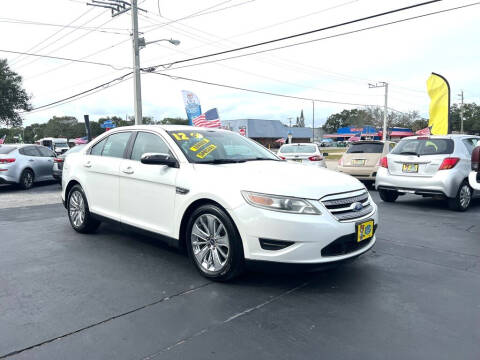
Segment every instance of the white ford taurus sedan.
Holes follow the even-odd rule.
[[[217,280],[227,280],[241,273],[247,263],[269,264],[273,262],[316,266],[353,258],[369,250],[375,243],[375,231],[378,221],[377,208],[363,185],[353,177],[321,168],[304,166],[282,160],[257,143],[231,131],[183,126],[131,126],[109,131],[94,140],[79,152],[66,158],[63,171],[62,196],[73,229],[82,233],[94,232],[102,221],[112,221],[122,226],[142,230],[166,240],[173,245],[186,248],[195,266],[206,277]]]

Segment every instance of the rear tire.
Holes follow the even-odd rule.
[[[72,228],[76,231],[80,233],[91,233],[96,231],[101,223],[101,222],[93,218],[89,210],[88,203],[85,195],[81,186],[79,185],[74,185],[71,189],[68,195],[67,202],[67,207],[68,215]]]
[[[29,169],[25,169],[22,173],[20,178],[19,187],[24,190],[26,190],[30,189],[33,185],[34,179],[34,175],[33,171]]]
[[[381,199],[385,202],[395,202],[397,199],[399,195],[397,191],[380,189],[378,191]]]
[[[461,184],[456,194],[455,198],[448,198],[448,204],[450,209],[456,211],[464,212],[469,208],[472,198],[473,194],[473,190],[469,185],[467,180],[464,180]]]
[[[197,269],[204,277],[216,281],[228,281],[240,275],[244,270],[245,265],[243,248],[243,244],[239,234],[231,218],[220,207],[210,204],[198,207],[191,215],[186,230],[186,245],[189,256]]]

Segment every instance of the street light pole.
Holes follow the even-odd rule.
[[[142,124],[142,106],[141,87],[140,66],[140,62],[138,30],[138,13],[137,0],[132,0],[131,3],[132,32],[133,61],[134,85],[134,103],[135,121],[135,125],[139,125]]]
[[[383,118],[383,127],[382,138],[385,142],[387,134],[387,126],[388,106],[388,83],[386,82],[378,82],[380,83],[372,84],[368,84],[370,89],[371,88],[375,88],[384,87],[385,89],[384,111]]]

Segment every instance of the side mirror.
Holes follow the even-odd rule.
[[[471,169],[474,171],[479,172],[480,170],[480,146],[478,146],[473,150],[471,158]]]
[[[176,168],[180,167],[179,166],[178,161],[172,156],[168,154],[160,153],[146,153],[142,155],[141,159],[141,163],[145,164],[154,165],[165,165],[169,167]]]

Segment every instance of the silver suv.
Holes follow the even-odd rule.
[[[476,195],[467,181],[471,166],[471,153],[480,139],[478,136],[460,135],[447,135],[445,136],[418,136],[406,138],[400,141],[390,154],[380,160],[380,167],[377,173],[376,182],[376,187],[382,200],[388,202],[394,202],[400,195],[408,193],[447,199],[451,210],[464,211],[469,207],[472,197]]]

